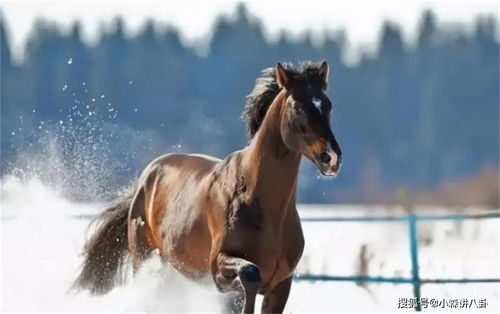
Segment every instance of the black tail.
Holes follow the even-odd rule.
[[[95,222],[100,224],[97,229],[85,245],[83,253],[84,257],[83,267],[79,275],[73,284],[72,288],[89,290],[91,294],[104,294],[110,291],[115,285],[124,282],[124,276],[123,267],[128,252],[127,225],[129,207],[132,201],[133,195],[128,195],[107,209],[97,218]]]

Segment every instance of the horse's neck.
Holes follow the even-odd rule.
[[[243,162],[243,167],[249,182],[250,188],[254,197],[258,198],[260,205],[268,210],[275,211],[279,215],[288,207],[290,202],[294,202],[297,179],[300,161],[300,155],[288,149],[283,142],[280,130],[282,111],[286,95],[283,90],[273,102],[267,112],[263,122],[247,150]]]

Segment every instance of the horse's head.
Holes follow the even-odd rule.
[[[332,104],[325,92],[327,87],[328,73],[328,65],[326,60],[316,67],[310,68],[305,72],[299,73],[289,71],[279,63],[276,67],[276,81],[285,91],[286,95],[282,113],[281,132],[283,141],[288,148],[303,155],[312,161],[323,175],[329,176],[336,175],[340,168],[342,151],[331,129],[330,120]]]

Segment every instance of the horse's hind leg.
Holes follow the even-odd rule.
[[[136,273],[144,260],[147,259],[152,251],[152,241],[149,228],[146,222],[145,211],[145,207],[146,201],[144,188],[141,187],[137,192],[131,205],[129,213],[128,236],[129,247],[132,258],[134,273]]]
[[[256,295],[261,283],[260,269],[253,263],[244,259],[228,255],[224,253],[219,253],[216,258],[212,262],[212,273],[215,282],[219,290],[223,292],[235,291],[244,296],[243,309],[243,313],[254,313]],[[238,299],[232,299],[233,303]],[[242,308],[233,308],[237,310]]]

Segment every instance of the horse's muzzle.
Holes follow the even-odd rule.
[[[336,176],[341,166],[341,155],[331,149],[327,149],[319,154],[316,159],[315,162],[319,170],[323,175],[328,176]]]

